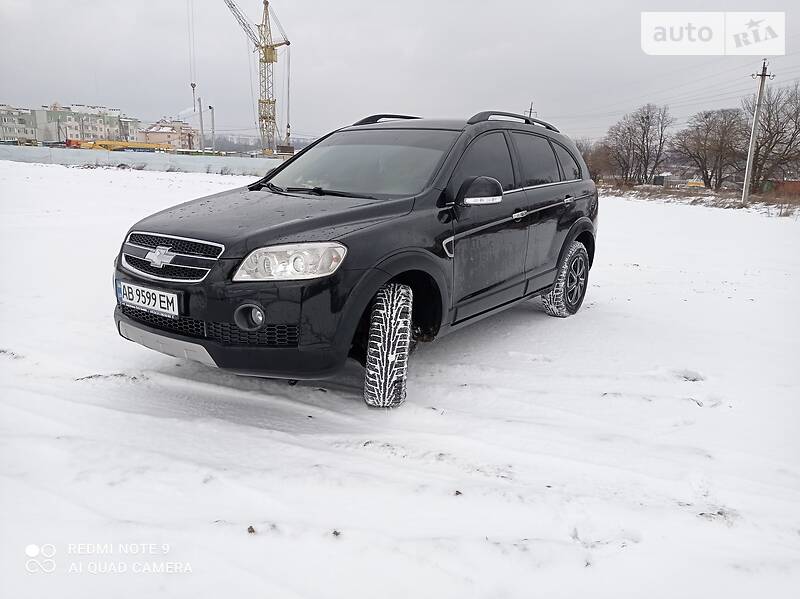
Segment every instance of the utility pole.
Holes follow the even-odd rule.
[[[773,80],[774,74],[767,74],[768,61],[763,59],[761,72],[751,75],[753,79],[760,78],[751,132],[746,165],[742,196],[742,203],[746,204],[749,198],[751,184],[754,155],[756,142],[758,134],[760,114],[762,107],[766,80],[768,77]]]
[[[209,109],[211,113],[211,134],[212,138],[211,142],[212,148],[212,152],[215,152],[215,124],[214,107],[211,105],[209,105]]]
[[[202,101],[200,97],[198,97],[199,114],[200,132],[200,148],[201,152],[205,153],[205,142],[204,133],[203,116]]]

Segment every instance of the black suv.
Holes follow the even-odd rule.
[[[116,323],[121,336],[167,354],[187,358],[243,374],[292,379],[325,378],[337,372],[350,355],[365,367],[364,400],[371,406],[392,407],[405,401],[408,356],[417,342],[427,342],[523,300],[541,295],[546,312],[562,318],[576,312],[583,301],[594,253],[599,196],[575,144],[547,122],[510,113],[482,112],[467,120],[430,120],[400,115],[375,115],[326,135],[251,185],[185,203],[145,218],[129,230],[115,263]]]

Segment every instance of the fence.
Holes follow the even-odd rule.
[[[103,150],[36,147],[20,146],[0,146],[0,160],[23,162],[81,166],[86,165],[118,167],[123,164],[133,169],[174,172],[195,172],[240,175],[260,176],[281,163],[281,158],[263,158],[181,155],[165,153],[135,152],[115,152]]]

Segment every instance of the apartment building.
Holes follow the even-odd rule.
[[[138,140],[147,143],[167,144],[176,149],[195,149],[199,147],[199,132],[184,121],[178,120],[162,119],[140,131]]]
[[[29,142],[38,140],[36,127],[35,116],[31,110],[22,108],[17,108],[4,104],[0,104],[0,141],[10,141]]]

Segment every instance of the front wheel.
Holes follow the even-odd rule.
[[[581,242],[574,241],[568,248],[559,268],[554,285],[550,292],[543,296],[543,305],[546,313],[552,316],[564,318],[576,313],[582,304],[585,295],[588,282],[589,266],[589,260],[587,250]]]
[[[405,401],[408,357],[410,353],[412,333],[412,310],[413,296],[411,287],[400,284],[387,284],[378,291],[371,313],[366,354],[364,394],[364,400],[369,406],[387,408],[399,406]]]

